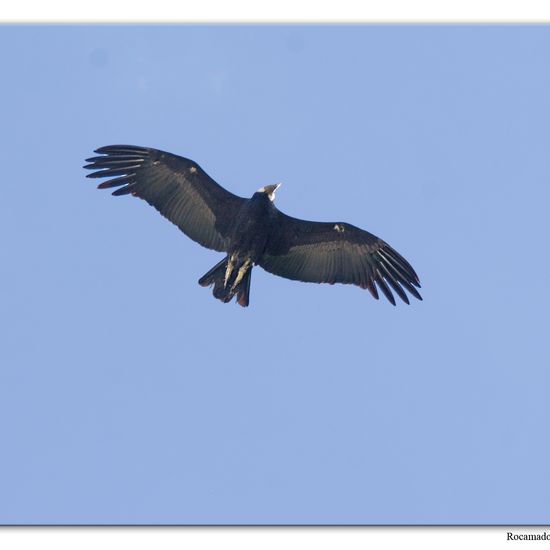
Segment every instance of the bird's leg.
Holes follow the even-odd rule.
[[[236,257],[236,253],[229,256],[229,257],[225,273],[224,282],[224,287],[225,289],[230,278],[233,271],[235,261]]]
[[[235,280],[232,286],[232,290],[234,290],[242,280],[246,273],[251,263],[251,259],[247,259],[244,264],[240,267]]]

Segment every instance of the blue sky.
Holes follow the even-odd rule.
[[[2,235],[0,385],[0,523],[300,523],[323,524],[548,523],[550,479],[548,318],[550,262],[546,253],[548,232],[550,123],[550,27],[356,26],[5,27],[0,27],[2,189],[0,228]],[[276,205],[286,213],[308,219],[351,222],[384,238],[411,262],[420,276],[424,301],[395,307],[355,287],[300,284],[254,269],[249,309],[220,303],[196,281],[222,257],[193,243],[142,201],[98,191],[81,167],[95,148],[115,142],[157,147],[194,159],[223,186],[245,197],[262,185],[282,181]]]

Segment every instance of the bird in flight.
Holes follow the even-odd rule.
[[[420,288],[419,278],[409,263],[387,243],[373,234],[347,223],[307,221],[288,216],[274,206],[275,193],[280,184],[263,186],[248,199],[235,195],[220,186],[195,161],[156,149],[127,145],[110,145],[95,150],[99,155],[86,160],[85,169],[93,170],[87,178],[110,178],[97,186],[101,189],[118,188],[112,194],[116,196],[129,194],[145,200],[192,239],[207,248],[226,253],[225,257],[198,281],[201,286],[213,286],[213,296],[226,303],[236,297],[237,304],[248,307],[252,269],[255,264],[275,275],[304,282],[352,284],[368,290],[375,299],[379,299],[378,288],[390,303],[396,304],[392,291],[409,305],[407,292],[418,299],[423,300],[415,287]]]

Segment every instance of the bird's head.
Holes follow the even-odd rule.
[[[276,184],[270,185],[262,187],[263,188],[258,189],[257,193],[265,193],[271,201],[274,201],[275,195],[276,190],[281,186],[281,182]]]

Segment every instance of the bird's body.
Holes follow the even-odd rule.
[[[213,296],[227,303],[235,296],[239,305],[248,306],[252,268],[257,264],[269,272],[286,278],[308,282],[353,284],[367,289],[378,300],[378,288],[394,306],[393,290],[404,302],[409,303],[405,290],[421,301],[420,295],[415,287],[420,287],[418,277],[408,262],[383,240],[350,224],[339,222],[311,222],[290,217],[279,211],[272,202],[279,184],[262,187],[249,199],[238,197],[222,188],[203,171],[194,161],[155,149],[123,145],[116,145],[96,149],[102,156],[90,158],[85,168],[97,170],[87,176],[92,178],[107,177],[112,178],[98,186],[102,188],[119,187],[112,195],[132,194],[147,201],[191,238],[203,246],[227,253],[226,257],[202,277],[198,282],[203,286],[213,286]]]
[[[229,231],[229,243],[227,257],[198,281],[201,286],[207,286],[214,285],[213,295],[226,303],[236,294],[238,303],[246,307],[249,300],[250,279],[253,266],[258,263],[262,256],[267,244],[272,225],[276,219],[275,209],[266,192],[256,192],[251,199],[243,204],[236,215]]]
[[[267,193],[261,192],[256,192],[249,201],[244,204],[236,216],[235,221],[230,231],[230,245],[228,251],[229,254],[245,255],[255,262],[259,260],[266,246],[272,224],[275,220],[276,216],[275,208],[268,197]]]

